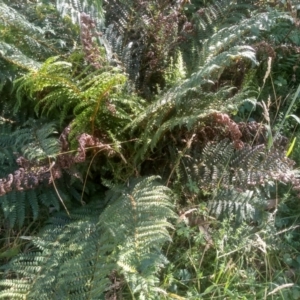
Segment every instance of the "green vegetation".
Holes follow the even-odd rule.
[[[0,299],[171,299],[242,299],[291,300],[300,298],[300,158],[300,116],[300,7],[297,1],[210,0],[172,1],[109,0],[54,0],[12,1],[0,0]]]

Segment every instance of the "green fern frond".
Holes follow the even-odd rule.
[[[22,15],[14,9],[2,2],[0,4],[1,15],[0,22],[0,27],[5,26],[9,27],[9,26],[13,27],[22,28],[23,32],[27,32],[31,34],[31,35],[35,35],[37,33],[41,34],[43,31],[40,27],[36,26],[32,23],[30,22]]]
[[[58,142],[57,136],[55,137],[57,134],[55,123],[51,122],[42,125],[41,122],[34,120],[30,119],[24,123],[20,129],[15,131],[12,135],[12,137],[15,141],[15,146],[20,149],[21,153],[29,160],[38,162],[47,158],[55,157],[60,151],[60,146]]]
[[[29,217],[36,221],[40,214],[41,207],[52,208],[60,209],[59,201],[53,189],[49,188],[41,187],[42,188],[30,189],[23,191],[17,191],[13,189],[8,193],[4,195],[0,196],[0,207],[3,214],[4,219],[7,223],[10,228],[16,227],[20,228],[24,225],[25,217]]]
[[[15,158],[14,152],[17,152],[18,149],[15,144],[15,138],[12,137],[13,131],[13,124],[8,123],[4,122],[3,124],[0,124],[0,161],[1,165],[0,176],[5,176],[10,172],[16,167]]]
[[[59,215],[41,232],[40,237],[23,237],[32,241],[34,247],[32,251],[23,254],[13,260],[6,268],[6,273],[9,277],[13,274],[18,275],[18,279],[5,279],[0,282],[3,289],[0,293],[0,299],[16,299],[24,297],[28,299],[51,299],[55,298],[64,299],[95,299],[103,296],[110,288],[109,275],[116,271],[125,278],[135,296],[146,297],[148,293],[160,295],[157,276],[159,271],[167,262],[161,251],[162,244],[171,240],[167,229],[172,227],[168,220],[175,217],[169,189],[157,183],[155,176],[129,182],[127,186],[120,186],[109,192],[106,198],[107,204],[106,210],[97,206],[98,201],[90,206],[84,207],[71,214],[71,218]]]
[[[189,75],[196,71],[203,55],[203,43],[217,32],[223,28],[232,26],[234,24],[238,24],[250,15],[248,14],[255,9],[253,2],[248,0],[241,3],[238,1],[230,1],[227,0],[223,1],[213,1],[205,5],[203,3],[200,9],[194,3],[188,6],[193,7],[191,14],[191,21],[193,25],[193,29],[192,34],[185,34],[184,43],[180,44],[180,49],[187,67],[188,73]],[[189,8],[186,9],[189,13]]]
[[[2,1],[0,4],[0,27],[1,31],[0,38],[0,61],[1,65],[5,66],[4,70],[0,72],[0,76],[5,80],[9,78],[11,74],[15,75],[21,71],[28,70],[37,70],[40,66],[40,61],[50,56],[56,55],[64,51],[64,46],[73,39],[68,37],[65,41],[59,32],[61,29],[54,30],[58,27],[62,28],[66,26],[56,17],[50,4],[36,7],[36,3],[28,3],[24,1],[20,1],[19,5],[15,5],[16,9],[13,8],[14,5],[7,5]],[[39,9],[44,9],[53,16],[43,21],[43,14],[39,14]]]
[[[66,62],[58,61],[57,58],[51,58],[45,62],[38,71],[29,73],[15,83],[18,100],[15,110],[18,110],[22,103],[23,94],[30,95],[34,100],[36,104],[35,109],[38,114],[50,116],[59,114],[60,122],[62,125],[71,114],[76,115],[72,124],[72,136],[85,132],[93,132],[100,127],[103,132],[108,128],[108,124],[118,123],[121,129],[123,121],[127,123],[131,120],[131,111],[139,106],[134,100],[126,99],[126,95],[122,90],[127,78],[117,69],[110,69],[106,71],[99,70],[80,79],[80,76],[73,76],[72,71],[72,64]],[[46,93],[42,98],[38,97],[39,93]],[[118,120],[121,122],[114,122]]]
[[[4,217],[12,228],[16,224],[20,227],[24,224],[25,216],[30,212],[35,221],[39,214],[39,197],[50,197],[43,203],[48,207],[52,206],[59,209],[59,205],[57,197],[53,198],[50,194],[47,194],[47,189],[42,193],[40,189],[32,190],[32,188],[37,186],[38,176],[35,172],[42,172],[39,175],[42,179],[44,171],[50,168],[48,158],[55,158],[60,151],[60,146],[57,137],[55,137],[56,131],[54,123],[49,123],[43,124],[43,122],[30,119],[21,126],[17,128],[16,124],[9,124],[5,123],[0,125],[1,132],[0,135],[0,156],[2,168],[0,183],[0,204]],[[39,164],[46,162],[47,167],[44,169],[39,169]],[[46,175],[44,181],[48,180]]]
[[[2,58],[13,65],[14,65],[21,68],[22,69],[31,70],[35,70],[39,68],[40,67],[40,63],[33,59],[32,59],[25,55],[17,48],[13,45],[8,44],[4,42],[0,42],[0,52],[1,58]]]
[[[268,150],[264,144],[253,147],[247,145],[243,148],[238,150],[234,148],[234,144],[225,139],[218,143],[210,143],[203,149],[202,160],[200,171],[201,176],[200,182],[201,187],[207,189],[230,188],[234,187],[240,189],[245,189],[257,186],[262,186],[271,181],[281,180],[285,183],[288,182],[282,179],[286,178],[292,183],[293,174],[292,166],[292,162],[286,157],[284,152],[274,147]]]
[[[58,140],[55,136],[57,134],[55,125],[53,122],[45,123],[42,120],[38,121],[30,119],[22,125],[18,127],[17,124],[6,122],[0,125],[0,161],[2,165],[2,168],[0,173],[1,177],[5,177],[10,173],[17,169],[16,159],[22,155],[31,161],[35,161],[37,163],[48,158],[55,157],[60,151],[60,146]]]
[[[245,45],[247,41],[252,41],[258,39],[263,31],[271,30],[277,21],[284,19],[290,22],[294,21],[288,15],[275,12],[269,13],[260,13],[249,19],[243,20],[240,24],[231,26],[229,29],[221,29],[208,39],[204,43],[201,56],[201,64],[198,71],[193,74],[186,80],[171,89],[150,106],[142,113],[129,125],[133,130],[137,129],[142,124],[147,124],[141,138],[141,142],[143,149],[137,150],[139,156],[135,156],[137,160],[141,159],[143,154],[149,150],[149,145],[153,149],[166,131],[171,131],[176,125],[180,126],[184,125],[190,128],[204,117],[214,110],[225,112],[237,110],[242,101],[237,104],[236,99],[242,100],[242,96],[228,97],[221,97],[223,87],[216,92],[220,92],[219,99],[215,101],[211,101],[211,95],[210,91],[218,81],[225,70],[235,65],[237,61],[244,60],[249,62],[254,66],[258,64],[254,50],[252,47]],[[149,133],[153,131],[157,132],[152,138],[149,142]],[[263,22],[264,26],[260,27]],[[236,44],[240,41],[240,45]]]
[[[56,7],[60,14],[64,17],[69,17],[72,21],[73,23],[78,24],[80,23],[79,15],[82,13],[86,13],[90,15],[100,28],[101,27],[103,26],[104,17],[102,5],[102,1],[100,0],[95,1],[91,0],[56,0]]]
[[[181,162],[181,169],[184,169],[184,179],[197,186],[198,192],[201,190],[211,193],[207,205],[210,213],[217,217],[222,219],[234,216],[235,221],[239,224],[243,221],[259,222],[263,222],[268,214],[268,201],[274,191],[273,187],[275,182],[285,184],[290,183],[297,191],[299,183],[299,176],[293,168],[293,162],[285,157],[285,152],[282,148],[274,147],[268,150],[266,145],[262,144],[257,146],[244,145],[241,149],[236,149],[234,144],[225,139],[219,142],[209,142],[203,150],[201,155],[198,154],[199,149],[191,149],[186,156],[182,157]],[[190,191],[195,193],[195,189]]]
[[[234,214],[236,223],[239,224],[244,221],[257,222],[261,222],[265,219],[262,217],[268,213],[265,211],[267,199],[261,194],[253,191],[247,190],[242,193],[234,190],[230,190],[220,189],[212,198],[207,204],[209,210],[211,214],[221,219],[229,218]]]

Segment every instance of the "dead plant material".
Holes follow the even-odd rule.
[[[63,170],[67,171],[71,169],[75,164],[84,162],[86,159],[86,153],[87,149],[91,148],[104,151],[109,157],[115,153],[109,144],[100,142],[99,139],[86,133],[82,133],[77,139],[79,145],[75,155],[69,151],[68,135],[70,131],[69,125],[63,131],[59,139],[61,146],[61,152],[57,157],[56,161],[50,163],[46,160],[39,165],[26,159],[24,156],[20,156],[15,160],[20,167],[13,174],[9,174],[4,178],[0,178],[0,196],[2,196],[14,189],[18,191],[33,189],[42,184],[46,184],[50,185],[54,181],[62,176]]]

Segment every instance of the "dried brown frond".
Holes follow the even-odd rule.
[[[75,164],[84,162],[86,159],[86,151],[91,148],[104,151],[107,155],[111,156],[115,153],[111,146],[105,143],[100,142],[98,138],[85,133],[81,134],[77,139],[79,145],[75,155],[68,151],[69,150],[68,135],[70,131],[70,127],[68,126],[63,131],[59,139],[61,146],[61,152],[57,157],[56,161],[53,161],[49,166],[49,162],[45,161],[37,166],[35,163],[28,160],[22,156],[18,156],[16,161],[19,167],[13,174],[8,174],[7,177],[0,179],[0,196],[1,196],[9,192],[13,189],[20,191],[37,188],[36,187],[41,184],[50,184],[55,180],[62,177],[62,172],[70,170]]]

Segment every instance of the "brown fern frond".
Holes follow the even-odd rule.
[[[75,155],[69,152],[68,135],[70,131],[70,127],[66,127],[63,131],[59,139],[61,143],[61,153],[57,155],[57,159],[50,164],[46,160],[38,165],[34,162],[28,160],[22,156],[20,156],[15,160],[20,167],[13,174],[9,174],[4,178],[0,178],[0,197],[13,190],[14,189],[18,191],[33,189],[42,184],[50,185],[53,181],[62,177],[63,170],[68,171],[75,164],[84,162],[86,159],[86,151],[91,148],[104,151],[110,156],[115,153],[110,145],[100,142],[98,138],[85,133],[82,133],[77,139],[79,145]]]
[[[99,48],[95,42],[94,43],[93,38],[103,35],[95,30],[96,26],[96,24],[89,15],[83,12],[80,15],[80,28],[81,30],[80,35],[84,53],[85,53],[85,58],[91,65],[97,69],[100,69],[102,66],[100,59],[101,58],[101,54]]]

